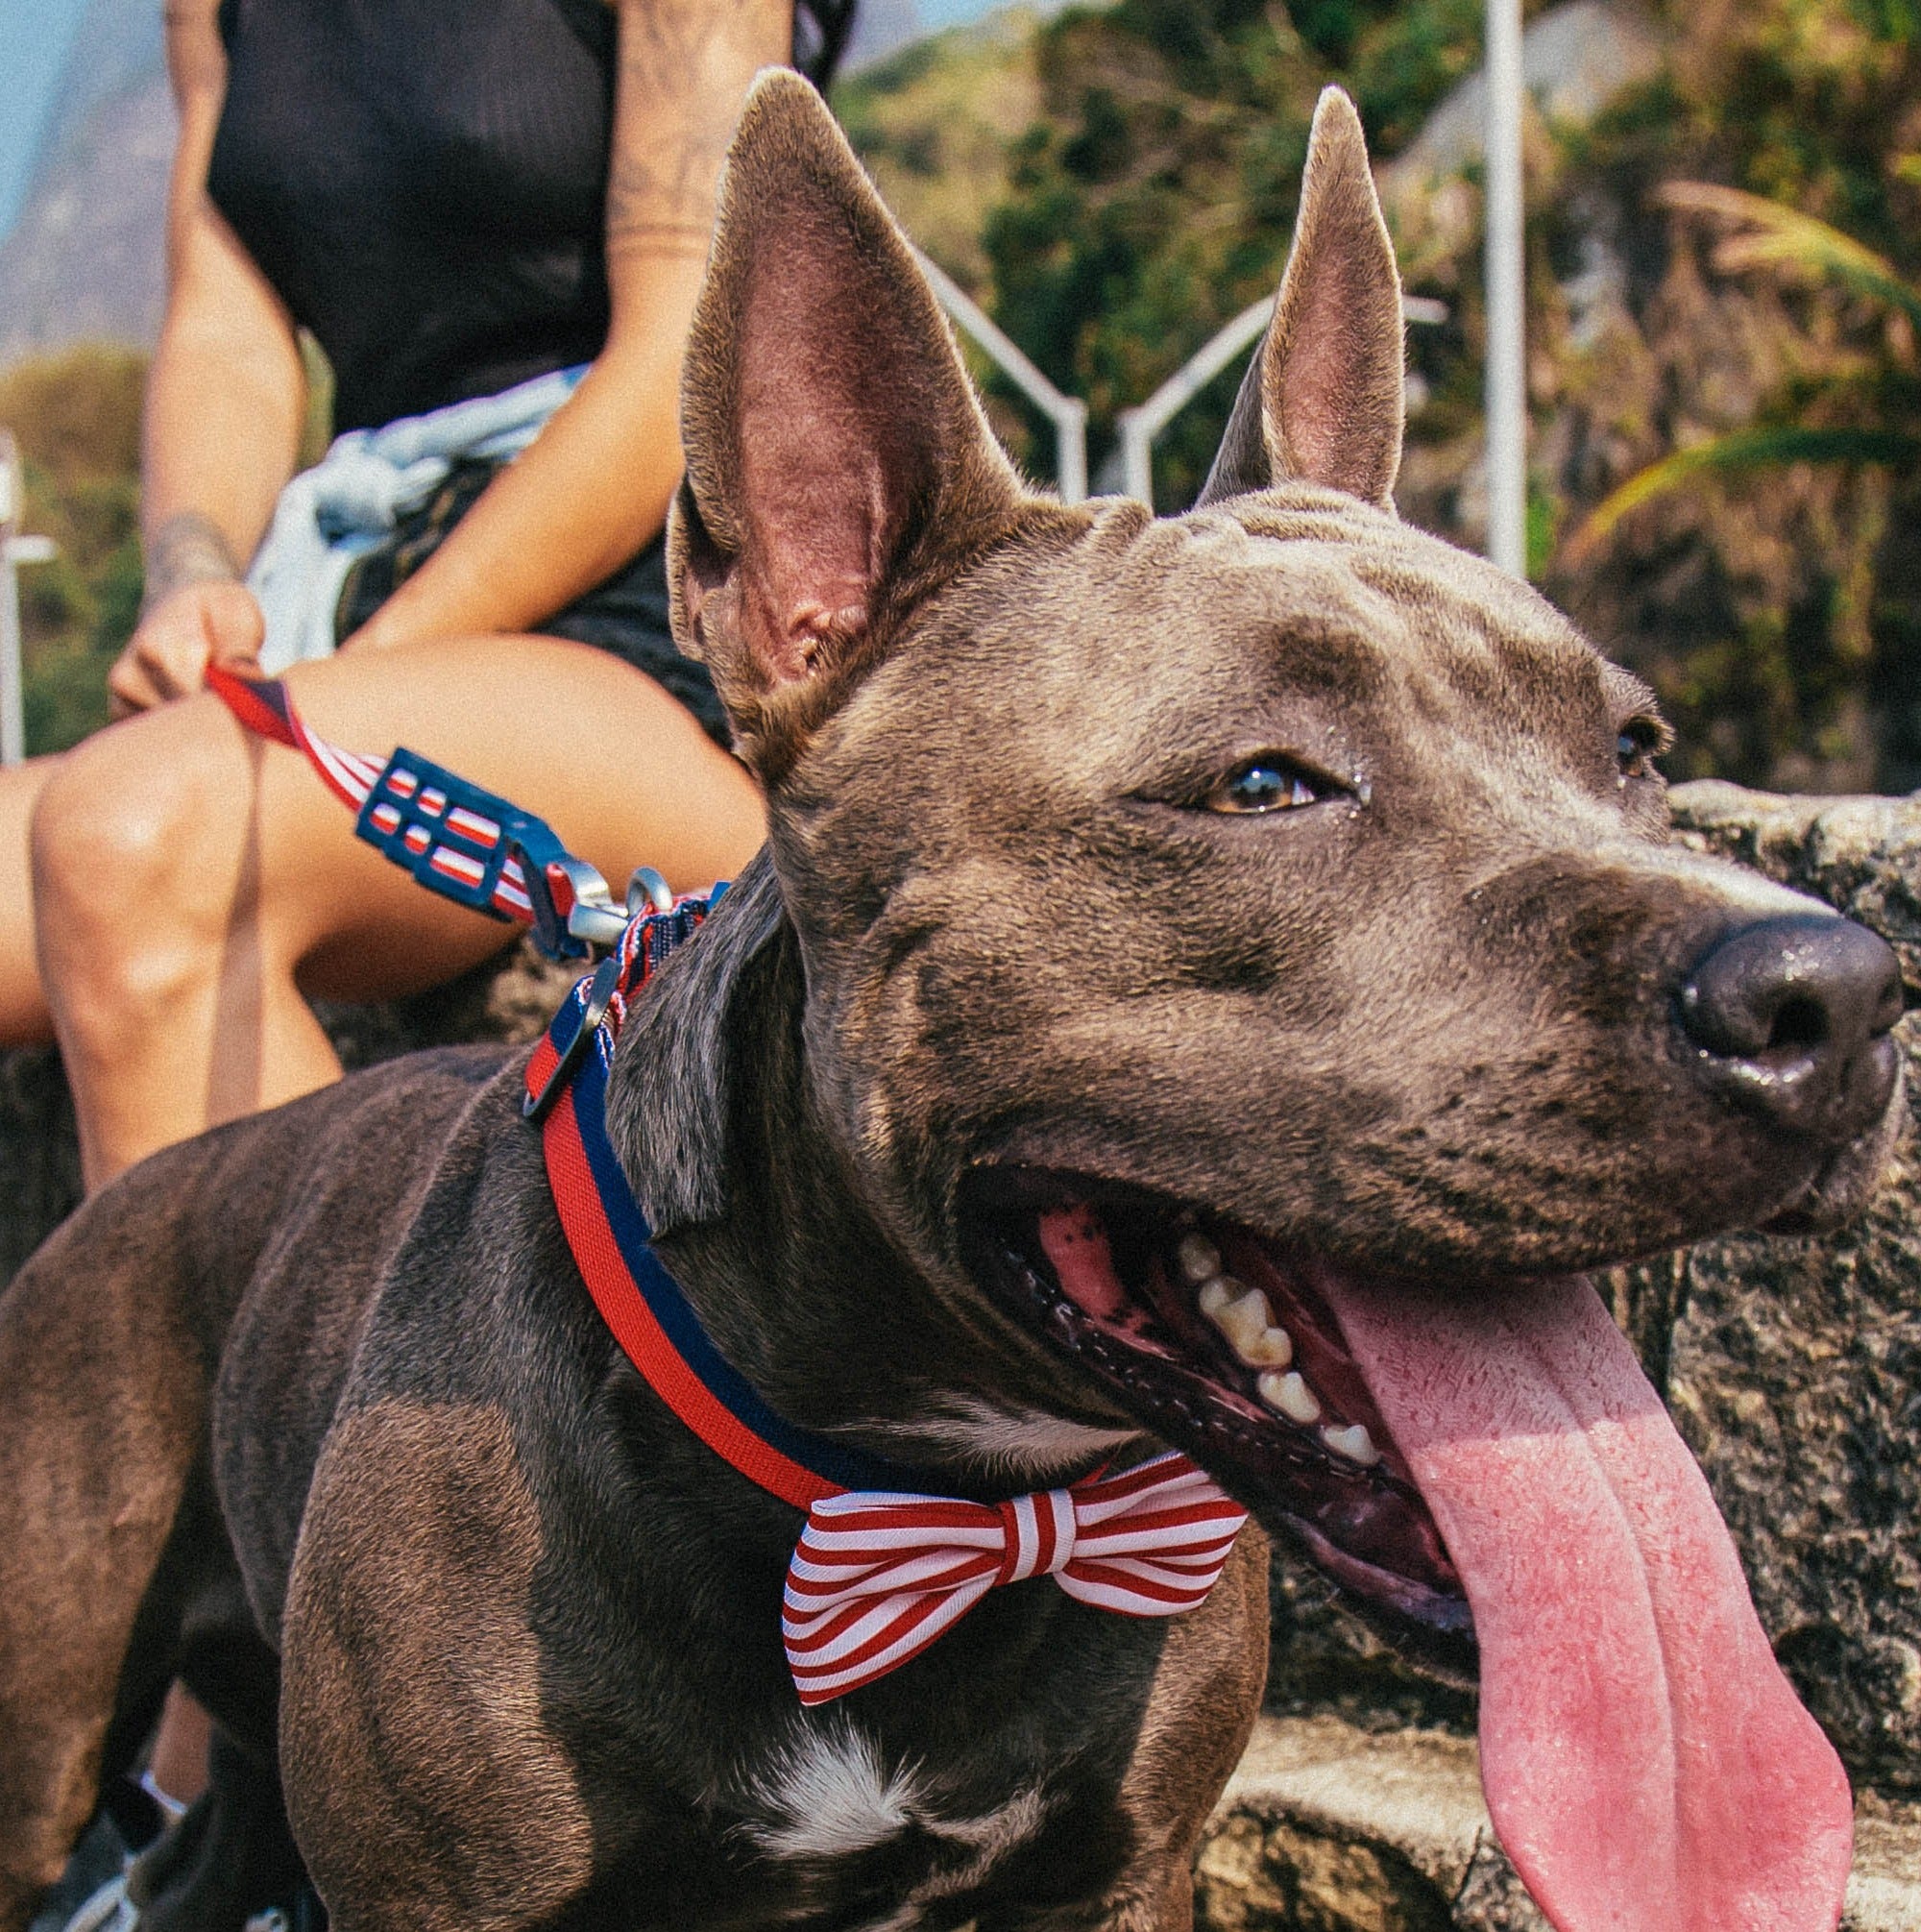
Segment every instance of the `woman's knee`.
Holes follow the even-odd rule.
[[[246,797],[235,794],[239,775],[207,747],[198,756],[189,732],[143,730],[144,721],[100,734],[68,753],[43,786],[31,821],[30,840],[37,945],[48,972],[96,989],[107,983],[123,998],[161,1001],[189,980],[232,920],[241,876],[242,842],[235,831],[246,819]]]

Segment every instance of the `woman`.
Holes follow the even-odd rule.
[[[701,278],[718,166],[752,73],[793,53],[791,0],[167,0],[168,58],[182,123],[169,208],[169,305],[151,374],[145,417],[143,617],[109,682],[119,722],[70,752],[0,777],[0,1045],[59,1038],[76,1102],[89,1188],[165,1143],[329,1082],[341,1068],[305,998],[384,999],[447,979],[499,948],[500,926],[426,893],[353,837],[350,819],[296,754],[249,737],[203,686],[207,665],[285,657],[303,714],[326,737],[373,752],[401,742],[538,812],[617,884],[643,859],[683,890],[733,873],[762,839],[759,795],[729,753],[705,678],[666,642],[658,537],[681,464],[675,427],[681,345]],[[287,486],[308,401],[296,328],[311,329],[334,366],[338,427],[356,431],[500,395],[523,452],[502,468],[498,438],[454,446],[387,542],[353,547],[339,651],[313,659],[314,596],[281,637],[286,570],[244,573],[273,523],[263,567],[311,505]],[[201,1745],[176,1721],[162,1739],[176,1785],[195,1783]],[[852,8],[820,0],[815,37],[835,53]],[[334,604],[322,598],[321,650],[333,644]]]
[[[4,775],[0,818],[0,1044],[59,1038],[77,1102],[89,1187],[168,1141],[331,1081],[340,1067],[302,995],[379,1000],[450,977],[498,948],[499,926],[427,894],[353,838],[344,814],[295,754],[251,740],[201,687],[207,663],[257,657],[263,616],[242,577],[289,478],[307,399],[295,326],[310,326],[334,363],[341,428],[368,427],[590,363],[536,441],[498,475],[458,466],[449,490],[478,497],[433,552],[324,661],[297,664],[290,677],[306,719],[327,737],[374,752],[403,742],[540,813],[617,884],[644,859],[683,889],[733,871],[759,843],[760,804],[747,775],[654,675],[567,637],[609,628],[591,599],[579,624],[553,620],[655,542],[677,474],[676,397],[682,338],[700,280],[719,159],[752,72],[791,56],[790,0],[511,0],[450,9],[433,0],[168,0],[168,52],[182,124],[170,208],[170,300],[147,397],[143,520],[149,580],[143,617],[109,683],[123,721],[66,754]],[[658,603],[658,557],[626,589],[617,605]]]

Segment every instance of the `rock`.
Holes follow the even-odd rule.
[[[1197,1862],[1196,1924],[1206,1932],[1549,1932],[1498,1846],[1481,1797],[1477,1751],[1467,1739],[1414,1729],[1377,1736],[1330,1717],[1284,1718],[1264,1717],[1210,1823]],[[1915,1932],[1921,1925],[1921,1810],[1869,1797],[1857,1808],[1857,1857],[1841,1932]]]

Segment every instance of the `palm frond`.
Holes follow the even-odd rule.
[[[1803,462],[1897,465],[1921,463],[1921,435],[1844,427],[1813,428],[1776,426],[1735,431],[1676,452],[1631,476],[1592,510],[1563,547],[1560,560],[1569,568],[1583,564],[1627,515],[1651,501],[1703,475],[1727,475]]]
[[[1658,190],[1658,200],[1672,209],[1705,215],[1737,227],[1715,249],[1715,265],[1729,273],[1766,268],[1812,281],[1831,279],[1855,292],[1897,309],[1921,326],[1921,289],[1906,279],[1891,261],[1826,222],[1760,196],[1730,187],[1699,182],[1672,182]]]

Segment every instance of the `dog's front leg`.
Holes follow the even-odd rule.
[[[1202,1829],[1248,1743],[1265,1684],[1269,1646],[1269,1540],[1252,1521],[1242,1530],[1227,1568],[1204,1606],[1171,1622],[1118,1797],[1135,1849],[1104,1897],[1042,1917],[1030,1913],[982,1918],[978,1932],[1192,1932],[1194,1898],[1193,1863]]]
[[[284,1631],[280,1751],[290,1820],[336,1932],[500,1932],[543,1922],[590,1876],[592,1835],[569,1761],[542,1720],[540,1659],[528,1604],[542,1540],[534,1502],[519,1467],[506,1416],[490,1406],[383,1400],[337,1422],[317,1468],[290,1582]]]

